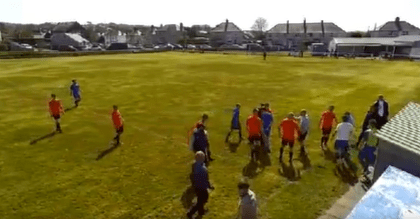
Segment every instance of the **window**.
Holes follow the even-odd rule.
[[[403,31],[402,35],[408,35],[408,31]]]
[[[330,36],[333,37],[334,37],[334,33],[330,33]]]
[[[309,37],[313,37],[313,33],[309,33]]]

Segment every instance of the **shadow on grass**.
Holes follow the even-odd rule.
[[[48,134],[41,137],[30,142],[30,145],[36,144],[37,142],[42,140],[45,139],[50,138],[56,135],[57,134],[54,130],[54,132]]]
[[[193,204],[193,201],[196,196],[195,190],[194,189],[192,185],[191,185],[186,188],[186,189],[183,193],[181,197],[181,202],[184,208],[187,209],[191,208]]]
[[[261,167],[264,168],[267,166],[271,166],[271,163],[270,154],[265,152],[260,152],[259,156],[260,164]]]
[[[112,152],[117,148],[119,147],[119,144],[113,143],[111,147],[101,152],[100,153],[96,159],[96,160],[100,160],[101,159],[108,154]]]
[[[66,112],[67,112],[77,108],[76,106],[72,106],[74,107],[67,108],[63,111]]]
[[[227,143],[229,148],[229,149],[231,153],[236,153],[237,150],[240,144],[241,143],[235,143],[229,142]]]
[[[307,153],[302,153],[300,156],[300,160],[303,165],[303,169],[306,170],[311,168],[312,167],[311,162]]]
[[[293,162],[290,162],[289,165],[286,164],[282,161],[280,164],[281,166],[278,171],[280,175],[286,178],[290,181],[298,181],[301,177],[300,170],[296,169],[293,164]]]
[[[326,160],[333,161],[331,162],[336,163],[336,158],[335,153],[328,148],[325,148],[327,149],[323,151],[324,155]]]
[[[243,176],[247,177],[252,179],[253,178],[257,176],[258,174],[258,163],[255,162],[251,160],[243,169]]]
[[[337,164],[334,170],[334,174],[340,178],[344,183],[347,183],[353,186],[358,182],[357,169],[354,169],[354,166],[356,166],[353,162],[349,162],[349,166],[347,169],[344,165],[340,164]]]

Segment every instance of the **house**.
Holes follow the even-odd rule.
[[[108,28],[106,32],[106,33],[103,34],[105,43],[104,43],[106,47],[113,43],[127,43],[126,37],[121,33],[122,32],[111,28]]]
[[[386,54],[392,57],[409,57],[409,56],[416,41],[420,41],[420,35],[418,36],[408,36],[375,38],[334,38],[330,41],[328,49],[330,53],[339,56],[345,55],[364,56],[378,56],[382,54]]]
[[[86,29],[81,25],[77,22],[62,22],[64,23],[59,23],[53,28],[52,33],[52,34],[59,33],[67,33],[78,34],[82,36],[85,36],[86,32]]]
[[[54,33],[51,37],[51,49],[56,50],[58,50],[60,46],[72,46],[80,50],[87,48],[91,46],[91,44],[89,41],[78,34],[72,33]]]
[[[103,33],[104,39],[104,43],[106,47],[107,47],[113,43],[125,43],[133,45],[140,45],[144,43],[144,37],[143,37],[141,32],[139,31],[133,31],[129,33],[123,33],[120,31],[115,30],[111,28],[108,28],[106,33],[104,35]]]
[[[420,59],[420,41],[415,41],[410,53],[410,58],[415,59]]]
[[[420,35],[420,29],[417,27],[405,21],[400,21],[398,17],[397,17],[395,21],[390,21],[381,26],[378,30],[370,31],[371,37],[395,37],[403,35]]]
[[[381,176],[359,201],[346,218],[349,219],[374,218],[392,218],[409,219],[420,218],[420,179],[413,175],[393,166],[389,166]]]
[[[210,31],[210,40],[211,46],[216,47],[218,47],[224,44],[243,44],[244,42],[244,32],[237,26],[233,23],[228,20],[226,20],[226,22],[221,23],[214,28]]]
[[[379,139],[377,150],[377,157],[374,170],[373,181],[377,180],[389,166],[393,166],[420,178],[420,104],[411,102],[406,106],[396,115],[378,131],[377,136]]]
[[[161,27],[156,29],[152,35],[152,43],[155,44],[165,44],[169,43],[172,44],[176,44],[183,39],[184,35],[184,28],[182,23],[179,25],[173,24],[169,24],[161,26]]]
[[[305,19],[303,23],[289,23],[289,22],[276,25],[267,32],[266,36],[266,40],[268,45],[279,45],[284,47],[287,49],[302,47],[303,42],[307,47],[312,43],[323,43],[327,45],[333,37],[346,37],[346,32],[334,23],[322,21],[318,23],[306,23]]]

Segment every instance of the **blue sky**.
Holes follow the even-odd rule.
[[[195,24],[207,24],[214,26],[228,19],[243,29],[249,29],[257,17],[263,17],[268,20],[269,28],[278,23],[284,23],[288,20],[293,23],[302,21],[306,16],[307,22],[318,22],[322,20],[335,23],[346,31],[362,30],[373,29],[375,24],[379,26],[399,16],[403,21],[407,21],[416,26],[420,27],[420,0],[355,0],[349,1],[327,0],[308,0],[292,1],[270,0],[257,1],[217,0],[200,1],[194,0],[162,0],[158,1],[148,0],[124,0],[114,1],[104,0],[100,1],[84,0],[61,1],[57,0],[0,0],[0,22],[29,23],[76,21],[83,23],[90,21],[94,23],[109,22],[133,24],[156,25],[182,22],[187,26]]]

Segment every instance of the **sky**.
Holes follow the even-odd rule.
[[[111,22],[118,23],[146,25],[175,24],[183,23],[185,27],[197,24],[207,24],[213,27],[227,19],[244,30],[249,30],[256,19],[263,16],[268,22],[268,29],[279,23],[284,23],[288,21],[292,23],[302,23],[305,17],[308,22],[333,22],[346,31],[362,31],[373,30],[376,22],[378,27],[388,21],[394,20],[398,15],[402,21],[406,21],[420,28],[420,0],[354,0],[350,1],[328,0],[299,0],[291,1],[269,0],[254,1],[224,0],[209,0],[205,1],[189,0],[121,0],[117,1],[103,0],[72,0],[68,1],[54,0],[0,0],[0,22],[23,23],[32,23],[76,21],[83,24],[89,21],[93,23],[107,23]]]

